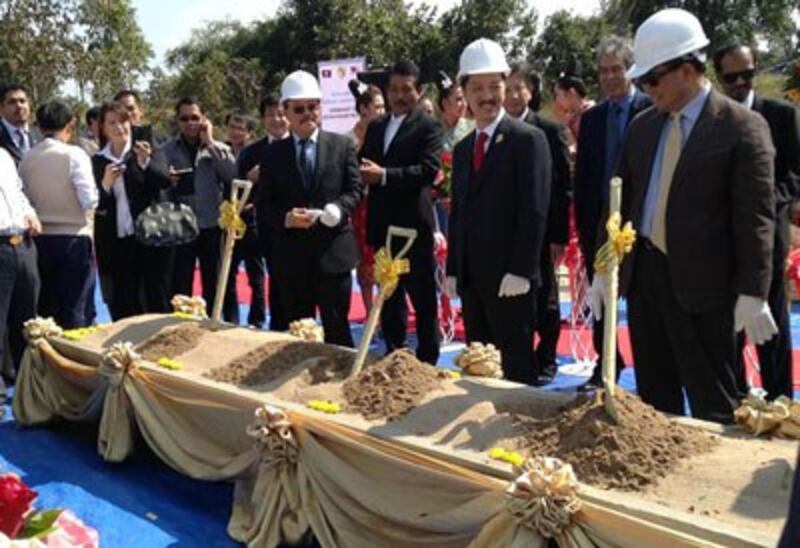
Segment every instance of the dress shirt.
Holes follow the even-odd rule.
[[[754,101],[755,95],[754,90],[751,89],[748,93],[748,94],[745,98],[742,103],[748,110],[752,110],[753,108]]]
[[[665,115],[657,149],[651,172],[641,220],[641,226],[637,229],[643,237],[649,238],[651,234],[653,219],[658,198],[660,176],[665,147],[670,127],[669,115]],[[686,104],[680,112],[680,121],[682,133],[682,142],[684,146],[697,120],[701,114],[711,90],[711,84],[707,82],[702,89]]]
[[[134,221],[131,214],[130,205],[125,187],[123,171],[116,179],[110,189],[114,196],[115,200],[117,238],[124,238],[135,234]],[[129,139],[119,157],[113,154],[110,143],[105,146],[98,154],[105,157],[114,164],[119,164],[125,161],[131,149],[131,143]]]
[[[407,114],[397,116],[391,114],[384,135],[384,144],[383,151],[385,155],[390,146],[400,127],[407,116]]]
[[[4,118],[0,117],[0,121],[3,124],[19,150],[23,153],[30,149],[30,135],[27,125],[20,127],[15,126],[11,124]],[[19,132],[21,132],[25,143],[20,142]]]
[[[22,182],[13,159],[5,149],[0,148],[0,235],[6,236],[20,234],[26,232],[25,216],[36,214],[22,190]]]
[[[488,149],[491,144],[493,136],[501,120],[505,114],[505,111],[502,107],[494,120],[487,126],[481,130],[476,127],[475,131],[476,141],[479,133],[485,133],[488,137],[484,146],[486,152]]]

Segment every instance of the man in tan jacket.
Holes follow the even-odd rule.
[[[74,328],[87,325],[92,322],[87,317],[87,299],[93,298],[94,270],[91,234],[93,212],[98,202],[98,195],[89,158],[81,148],[69,144],[74,128],[74,118],[68,106],[59,101],[50,101],[38,108],[36,118],[44,139],[25,155],[19,167],[25,193],[39,216],[42,226],[42,234],[36,237],[41,287],[38,310],[40,315],[53,317],[62,328]]]

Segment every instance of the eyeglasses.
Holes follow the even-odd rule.
[[[749,69],[741,71],[720,75],[720,78],[727,84],[734,84],[740,77],[746,82],[752,81],[755,75],[755,69]]]
[[[661,66],[662,68],[656,67],[634,81],[638,87],[642,87],[646,85],[650,87],[654,87],[658,86],[661,79],[668,74],[678,69],[687,60],[683,59],[678,59]]]
[[[320,103],[314,103],[306,105],[292,105],[292,112],[297,115],[301,115],[307,112],[311,113],[317,111],[320,107]]]
[[[188,122],[197,122],[201,121],[201,117],[197,115],[193,115],[189,116],[181,116],[177,119],[181,122],[187,123]]]

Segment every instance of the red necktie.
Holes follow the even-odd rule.
[[[473,154],[473,168],[474,172],[479,171],[484,162],[486,151],[486,142],[488,139],[488,134],[484,132],[479,132],[477,137]]]

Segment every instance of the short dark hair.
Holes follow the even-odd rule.
[[[187,97],[183,97],[179,99],[175,106],[174,110],[176,115],[180,112],[181,107],[188,106],[197,105],[201,113],[203,113],[203,109],[201,105],[197,99],[188,95]]]
[[[415,78],[415,86],[419,91],[422,86],[420,79],[420,69],[414,62],[407,60],[403,60],[394,64],[390,70],[389,75],[390,80],[392,76],[411,77]]]
[[[101,106],[93,106],[86,111],[84,118],[87,126],[91,124],[91,122],[100,119],[101,110]]]
[[[509,76],[519,75],[532,94],[532,98],[528,105],[529,108],[535,112],[540,111],[542,102],[541,93],[542,79],[541,74],[534,70],[528,65],[524,63],[513,63],[510,68]]]
[[[27,88],[21,84],[17,83],[8,83],[0,86],[0,102],[5,102],[6,97],[10,92],[17,91],[23,91],[27,95],[29,95]]]
[[[749,44],[739,40],[733,40],[726,43],[715,51],[712,59],[714,68],[716,73],[719,74],[722,72],[722,58],[740,48],[747,48],[751,53],[755,65],[757,58],[757,50]]]
[[[103,131],[102,127],[105,121],[106,116],[110,113],[115,113],[122,122],[130,122],[130,113],[120,102],[115,101],[105,103],[99,107],[93,107],[97,110],[98,116],[98,120],[100,124],[100,129],[98,137],[100,147],[104,148],[108,140]]]
[[[247,131],[251,132],[255,131],[257,125],[255,120],[250,116],[242,112],[238,111],[234,111],[227,114],[225,118],[225,125],[227,126],[231,121],[245,124]]]
[[[574,90],[581,98],[585,98],[588,93],[587,87],[582,78],[572,74],[561,74],[555,82],[555,88],[564,90],[565,91]]]
[[[277,107],[281,105],[279,96],[273,93],[269,93],[262,98],[259,105],[259,114],[262,118],[269,107],[270,108]]]
[[[39,128],[44,132],[53,132],[62,130],[74,119],[74,115],[67,104],[59,100],[50,100],[41,105],[36,112],[36,118]]]
[[[113,98],[113,102],[118,102],[125,97],[132,96],[138,104],[141,104],[141,99],[139,94],[135,90],[131,89],[122,89],[115,94]]]

